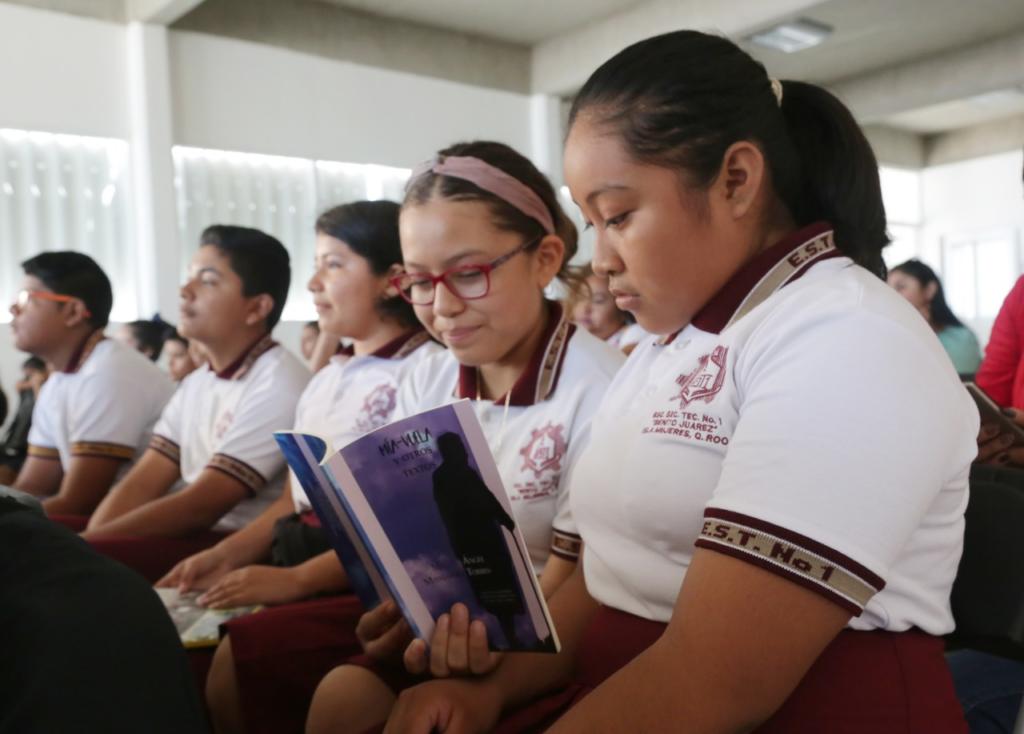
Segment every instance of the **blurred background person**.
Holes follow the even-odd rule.
[[[607,279],[602,278],[594,273],[592,267],[588,264],[583,269],[586,285],[572,302],[571,311],[574,322],[596,336],[628,354],[647,334],[640,326],[636,324],[630,314],[617,308],[614,297],[609,291]]]
[[[947,304],[941,282],[933,269],[917,259],[912,259],[892,268],[888,275],[888,284],[892,287],[918,310],[936,333],[942,345],[952,361],[957,372],[962,375],[974,375],[981,362],[981,350],[975,334],[959,320]]]
[[[18,404],[16,412],[0,444],[0,484],[12,484],[26,457],[28,448],[28,437],[32,421],[32,414],[39,391],[49,374],[47,366],[40,358],[32,356],[25,360],[21,367],[22,372],[21,379],[14,385],[18,396]]]

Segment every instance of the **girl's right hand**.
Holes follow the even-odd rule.
[[[365,652],[375,659],[395,662],[401,659],[402,651],[412,639],[412,632],[394,601],[389,600],[380,604],[360,617],[355,630],[356,635]]]
[[[223,549],[214,546],[191,556],[181,561],[176,565],[162,578],[155,585],[159,587],[177,587],[179,591],[183,593],[192,590],[206,590],[213,586],[221,577],[235,569]]]

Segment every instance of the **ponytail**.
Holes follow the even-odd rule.
[[[781,83],[781,103],[764,67],[728,39],[694,31],[674,31],[633,44],[607,61],[592,74],[575,98],[570,114],[570,127],[583,109],[618,136],[636,161],[678,170],[688,186],[707,188],[720,170],[726,150],[737,141],[752,140],[763,152],[776,194],[799,227],[824,219],[834,226],[836,246],[851,259],[882,278],[886,272],[880,251],[888,242],[876,160],[868,142],[847,108],[826,90],[808,83],[789,81]]]
[[[877,161],[869,143],[848,109],[832,94],[819,86],[797,81],[784,81],[781,109],[797,159],[800,187],[784,200],[796,221],[803,223],[824,219],[833,225],[837,245],[848,257],[880,277],[885,278],[885,267],[881,251],[889,243]]]

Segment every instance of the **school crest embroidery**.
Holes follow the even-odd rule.
[[[700,357],[696,369],[688,375],[680,375],[676,381],[680,386],[680,393],[673,399],[679,399],[681,409],[693,402],[701,400],[709,404],[724,385],[725,369],[728,348],[723,346],[716,346],[712,353]]]
[[[564,427],[560,424],[556,426],[550,422],[544,426],[531,432],[531,438],[519,452],[525,459],[520,471],[533,470],[535,478],[540,478],[543,473],[556,472],[560,469],[562,459],[567,449],[567,442],[563,435]]]
[[[228,410],[223,413],[217,422],[214,429],[214,434],[215,440],[219,440],[223,438],[233,422],[234,416],[232,411]]]
[[[375,387],[365,399],[356,422],[357,429],[364,432],[372,430],[387,424],[396,406],[396,389],[394,385],[385,383]]]

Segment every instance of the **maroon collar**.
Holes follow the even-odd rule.
[[[548,301],[549,319],[537,348],[531,357],[523,372],[512,387],[509,395],[504,395],[493,402],[504,403],[507,398],[509,406],[528,407],[548,398],[554,391],[558,381],[569,341],[577,326],[566,320],[561,304]],[[475,399],[478,394],[477,368],[460,365],[455,397]]]
[[[269,350],[278,346],[269,333],[262,336],[252,344],[231,364],[215,374],[218,378],[228,380],[240,380],[246,375],[256,361]]]
[[[421,327],[404,333],[376,350],[370,356],[382,359],[394,359],[399,360],[406,357],[431,339],[430,335]]]
[[[68,374],[72,374],[78,372],[81,367],[92,353],[97,345],[106,338],[105,337],[101,328],[89,334],[79,345],[73,353],[66,366],[59,371]]]
[[[771,294],[799,278],[819,261],[844,255],[835,247],[831,225],[825,222],[817,222],[799,229],[757,255],[733,276],[692,319],[691,324],[704,332],[719,333],[730,324],[747,313]],[[663,344],[670,343],[676,334],[662,339]]]
[[[404,333],[380,347],[373,352],[366,356],[382,359],[393,359],[397,360],[404,359],[421,346],[431,340],[430,336],[423,328],[416,328]],[[352,344],[347,345],[339,344],[334,356],[341,356],[350,358],[356,356]]]

